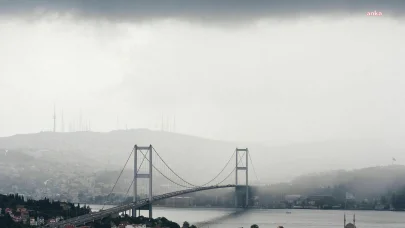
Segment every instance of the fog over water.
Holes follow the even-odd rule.
[[[154,207],[154,214],[156,217],[163,216],[180,224],[184,222],[185,218],[192,224],[196,224],[200,227],[249,227],[253,224],[257,224],[260,227],[276,227],[279,225],[290,228],[335,227],[342,227],[344,212],[339,210],[290,210],[292,214],[286,214],[286,210],[249,210],[245,212],[235,212],[235,209],[220,209],[198,208],[164,208]],[[352,222],[352,216],[356,213],[356,226],[361,227],[379,228],[382,227],[399,228],[404,226],[405,220],[401,213],[374,211],[346,211],[347,218],[347,222]],[[90,205],[94,211],[100,210],[100,205]],[[141,211],[142,215],[147,216],[147,211]]]
[[[258,142],[271,145],[341,140],[364,140],[372,142],[381,142],[400,156],[400,151],[404,148],[405,124],[401,117],[405,115],[403,65],[405,31],[404,22],[405,2],[399,1],[304,1],[286,1],[282,4],[271,1],[193,1],[117,1],[64,1],[1,1],[0,7],[0,137],[21,133],[30,133],[53,129],[53,105],[56,104],[57,118],[57,129],[61,130],[61,118],[63,110],[64,130],[76,129],[80,119],[93,131],[110,131],[120,127],[161,129],[162,115],[166,123],[175,121],[175,132],[216,139],[243,142]],[[380,151],[374,158],[387,154],[389,160],[394,152]],[[365,16],[370,11],[382,12],[383,16]]]

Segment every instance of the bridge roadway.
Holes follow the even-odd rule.
[[[97,212],[95,212],[65,220],[58,222],[59,223],[48,224],[43,227],[50,227],[54,228],[59,227],[63,227],[66,225],[83,225],[87,223],[92,222],[96,220],[100,220],[111,215],[120,213],[121,212],[129,210],[133,208],[137,208],[150,204],[149,199],[144,199],[134,202],[118,206]],[[216,185],[214,186],[200,187],[168,193],[160,195],[155,196],[152,198],[152,202],[185,194],[190,193],[207,190],[225,188],[236,187],[236,185]]]

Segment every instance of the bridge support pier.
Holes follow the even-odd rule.
[[[148,197],[150,203],[148,208],[149,212],[149,218],[152,218],[152,172],[153,168],[152,161],[152,144],[147,147],[138,147],[136,144],[134,147],[134,185],[133,200],[134,204],[137,200],[139,200],[137,197],[137,192],[138,184],[137,179],[139,179],[144,178],[149,180]],[[138,173],[138,170],[140,170],[140,167],[138,167],[138,152],[141,152],[142,156],[146,158],[149,162],[148,169],[148,173]],[[136,209],[135,206],[132,210],[132,217],[137,217]],[[142,151],[147,151],[144,155]],[[138,217],[140,214],[140,209],[139,212]],[[146,156],[148,156],[149,155],[148,159]]]
[[[236,184],[235,191],[235,207],[237,207],[239,206],[238,201],[238,190],[237,192],[238,186],[238,171],[245,171],[246,178],[245,187],[246,185],[245,203],[244,205],[247,209],[249,202],[249,194],[248,175],[248,160],[249,152],[248,148],[242,149],[236,148],[236,160],[235,179],[235,186]],[[240,157],[239,152],[244,152]],[[245,162],[243,162],[243,158],[245,157]]]

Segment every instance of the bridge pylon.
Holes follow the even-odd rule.
[[[149,202],[152,202],[152,172],[153,168],[152,161],[152,144],[147,147],[140,147],[136,145],[134,147],[134,179],[133,198],[133,202],[135,202],[140,199],[137,199],[138,183],[137,179],[147,179],[149,180],[148,187],[148,196]],[[147,159],[149,163],[148,168],[148,172],[146,173],[141,173],[140,170],[142,170],[138,166],[138,152],[140,152],[142,156],[146,157],[147,155],[148,157]],[[149,211],[149,218],[152,218],[152,203],[150,203],[147,210]],[[135,206],[133,209],[132,207],[132,217],[137,217],[136,208]],[[145,154],[141,152],[143,151],[147,151]],[[139,166],[142,166],[143,162],[142,164]]]
[[[249,199],[249,195],[248,190],[249,192],[248,177],[248,162],[249,152],[248,148],[240,149],[242,148],[236,148],[236,159],[235,178],[235,186],[236,184],[235,191],[235,207],[238,207],[238,171],[245,171],[246,178],[245,187],[245,202],[244,206],[247,207],[248,207]],[[243,152],[241,156],[238,154],[241,152]],[[245,162],[243,162],[242,161],[243,159],[244,158],[245,158]],[[242,162],[242,164],[241,165],[240,163]],[[246,164],[243,165],[243,164],[244,163]]]

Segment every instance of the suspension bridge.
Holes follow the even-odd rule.
[[[232,155],[218,174],[208,181],[202,184],[190,183],[173,170],[152,145],[146,147],[142,147],[135,145],[128,157],[120,173],[107,198],[113,193],[119,180],[132,156],[134,165],[132,182],[126,190],[125,199],[132,188],[132,202],[123,202],[119,205],[104,210],[105,202],[101,211],[79,216],[51,224],[48,224],[44,227],[63,227],[67,225],[84,225],[111,216],[115,216],[122,212],[130,212],[133,218],[140,215],[140,210],[149,210],[149,218],[152,218],[152,204],[157,201],[186,194],[214,189],[235,188],[234,201],[235,199],[235,207],[243,207],[247,208],[249,204],[249,161],[252,166],[255,175],[258,180],[248,148],[236,148]],[[241,178],[237,175],[240,171],[245,172],[243,184],[239,184]],[[238,196],[237,191],[244,191],[242,200]],[[235,164],[231,163],[234,158]]]

